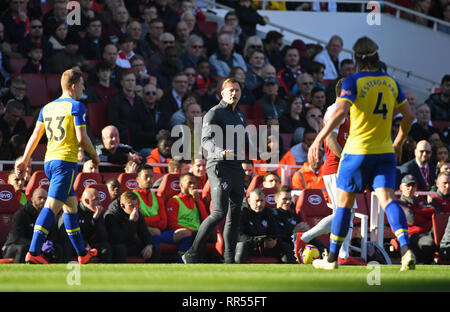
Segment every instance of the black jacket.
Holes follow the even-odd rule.
[[[400,172],[400,177],[399,182],[405,175],[409,174],[413,175],[417,182],[417,189],[420,191],[427,191],[430,189],[426,189],[425,184],[422,177],[421,171],[417,163],[415,158],[413,158],[413,159],[405,163],[398,167],[397,168]],[[436,169],[434,165],[429,163],[429,173],[431,182],[430,183],[430,187],[433,185],[436,179]],[[398,189],[398,184],[397,187]]]
[[[292,237],[293,231],[296,225],[301,222],[300,216],[296,214],[294,210],[290,210],[286,211],[282,209],[277,208],[275,209],[270,209],[271,212],[276,221],[278,228],[278,232],[279,230],[281,236],[284,241],[292,242]]]
[[[86,208],[82,202],[78,202],[78,220],[80,228],[84,241],[91,245],[97,243],[102,243],[108,241],[108,234],[105,226],[103,214],[96,220],[93,219],[93,212]],[[68,238],[64,224],[64,215],[62,214],[58,221],[58,227],[62,236]]]
[[[131,146],[123,144],[119,144],[119,145],[114,154],[112,153],[104,147],[103,143],[101,143],[97,145],[96,144],[95,148],[101,162],[109,162],[113,164],[117,164],[124,165],[128,162],[128,156],[130,152],[135,153],[137,152],[131,147]]]
[[[276,238],[280,236],[279,228],[272,212],[270,208],[265,208],[260,212],[256,212],[251,209],[248,201],[248,197],[245,197],[243,201],[242,208],[240,224],[239,241],[242,242],[248,242],[255,245],[259,246],[263,246],[263,242],[265,237],[269,237]]]
[[[33,206],[31,201],[28,201],[26,205],[15,213],[13,217],[11,230],[8,234],[5,244],[5,248],[6,247],[12,244],[18,244],[29,245],[31,242],[34,230],[34,226],[39,213]],[[58,239],[57,232],[56,222],[54,222],[52,228],[49,232],[47,239],[55,243]]]
[[[110,205],[104,216],[105,220],[105,224],[109,235],[109,242],[114,245],[119,244],[132,244],[139,240],[145,245],[153,244],[153,238],[145,223],[143,215],[139,212],[139,216],[138,221],[134,222],[129,220],[129,215],[124,212],[120,205],[119,199],[115,199]]]
[[[152,109],[147,108],[143,102],[140,102],[132,107],[129,114],[128,129],[129,127],[131,145],[136,149],[139,150],[143,148],[153,148],[157,146],[156,136],[158,132],[161,128],[158,124],[160,112],[156,108]]]

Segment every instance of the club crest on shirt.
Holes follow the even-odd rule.
[[[222,182],[221,185],[222,189],[225,190],[228,188],[228,184],[225,180],[225,182]]]

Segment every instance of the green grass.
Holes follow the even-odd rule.
[[[399,272],[400,265],[379,265],[379,281],[381,285],[368,285],[367,281],[376,271],[363,267],[342,266],[336,271],[318,271],[310,265],[253,264],[245,265],[201,264],[192,265],[172,264],[88,264],[80,267],[80,285],[69,285],[66,278],[73,276],[73,271],[65,264],[40,265],[2,264],[0,268],[0,292],[71,291],[131,292],[262,292],[333,291],[361,291],[365,292],[380,291],[450,291],[450,266],[417,266],[415,271]]]

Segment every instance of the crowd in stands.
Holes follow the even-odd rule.
[[[259,167],[254,165],[270,163],[260,159],[243,161],[246,188],[258,176],[265,177],[261,189],[275,189],[275,207],[267,208],[267,195],[258,187],[248,193],[243,206],[244,215],[236,262],[242,263],[255,254],[272,256],[286,263],[295,263],[291,236],[296,232],[307,230],[307,226],[295,212],[295,200],[285,198],[291,189],[323,189],[322,163],[311,165],[306,162],[308,148],[322,127],[325,110],[337,100],[335,90],[338,80],[355,74],[354,60],[342,58],[343,39],[331,34],[327,45],[306,44],[300,39],[286,45],[280,32],[271,30],[262,38],[256,34],[256,25],[269,23],[269,18],[257,13],[259,0],[217,1],[235,8],[224,16],[224,24],[212,32],[201,7],[199,1],[172,1],[80,0],[81,22],[78,26],[67,24],[67,0],[54,0],[52,5],[44,5],[38,0],[11,0],[1,2],[0,35],[0,160],[15,160],[21,156],[43,103],[38,106],[27,80],[28,75],[59,75],[66,69],[76,67],[83,71],[86,86],[81,100],[87,107],[88,132],[102,161],[115,165],[97,168],[80,148],[78,160],[84,163],[82,172],[103,175],[99,184],[105,184],[111,204],[102,208],[99,190],[88,187],[78,195],[81,229],[87,245],[98,249],[100,262],[125,262],[127,256],[141,257],[147,262],[161,262],[165,244],[176,244],[179,258],[189,247],[198,225],[209,213],[211,208],[205,191],[208,185],[204,159],[194,157],[199,151],[194,149],[195,118],[200,117],[220,101],[221,81],[231,75],[242,84],[242,96],[238,107],[249,125],[279,125],[280,137],[267,134],[268,152],[277,151],[278,164],[303,166],[292,171],[285,185],[280,185],[281,174],[278,167]],[[435,191],[437,196],[424,205],[439,212],[450,212],[449,174],[450,170],[449,149],[450,75],[444,75],[438,92],[430,94],[425,103],[419,103],[414,93],[405,94],[417,117],[405,144],[398,168],[398,189],[404,188],[406,176],[421,191]],[[8,183],[12,185],[23,208],[16,213],[3,253],[4,257],[14,257],[16,262],[23,262],[34,221],[47,195],[42,186],[25,195],[24,191],[33,172],[29,173],[25,178],[9,174]],[[56,262],[68,261],[74,254],[64,234],[64,222],[60,220],[44,252]],[[268,1],[268,9],[291,10],[358,11],[358,4],[332,4]],[[178,193],[166,201],[154,191],[164,184],[163,176],[177,174]],[[192,141],[189,157],[183,160],[170,153],[178,137]],[[448,20],[448,2],[434,0],[433,15]],[[134,175],[137,184],[127,190],[117,178],[121,172]],[[410,209],[411,226],[424,219],[430,222],[431,214],[419,212],[420,217],[411,219],[416,210]],[[398,114],[393,118],[392,136],[396,135],[402,116]],[[173,128],[181,124],[184,130],[171,138]],[[56,88],[46,91],[55,98],[62,92]],[[22,67],[14,70],[11,65],[22,59]]]

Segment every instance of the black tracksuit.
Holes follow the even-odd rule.
[[[159,248],[154,244],[152,236],[145,223],[143,215],[139,212],[139,217],[136,222],[129,220],[129,215],[121,208],[119,199],[115,199],[110,205],[104,216],[105,222],[109,237],[109,241],[113,248],[113,262],[118,263],[125,263],[127,256],[140,256],[140,253],[145,246],[149,245],[153,245],[153,252],[151,258],[146,261],[149,262],[159,262],[159,257],[160,255]]]
[[[207,153],[207,173],[211,188],[211,198],[213,209],[211,214],[202,223],[195,239],[186,257],[192,257],[194,262],[198,261],[199,254],[204,250],[207,239],[209,235],[222,220],[226,217],[226,221],[223,234],[225,247],[224,254],[224,259],[226,263],[233,263],[237,239],[242,200],[244,196],[244,172],[242,168],[242,157],[244,153],[248,153],[249,143],[248,136],[244,135],[245,147],[245,151],[238,150],[238,134],[234,133],[234,144],[231,146],[225,144],[232,139],[227,137],[226,126],[239,126],[246,127],[246,122],[245,115],[238,109],[237,105],[233,111],[232,106],[223,101],[209,110],[203,119],[202,140],[202,147]],[[223,159],[220,155],[225,149],[231,149],[237,157],[230,159]],[[214,130],[219,128],[222,132],[222,141]]]
[[[258,256],[258,255],[274,257],[285,263],[296,263],[293,251],[293,247],[285,238],[287,230],[292,234],[292,229],[286,226],[280,227],[279,221],[275,216],[272,208],[264,208],[261,212],[257,212],[251,209],[248,200],[247,196],[243,202],[238,244],[237,242],[235,261],[237,263],[245,263],[250,255]],[[277,239],[277,244],[272,248],[268,248],[264,247],[264,241],[266,237]]]

